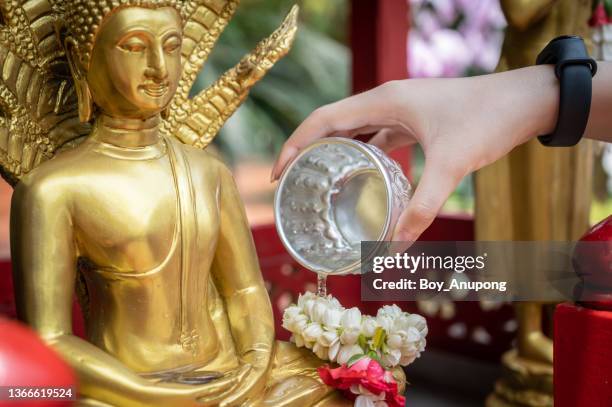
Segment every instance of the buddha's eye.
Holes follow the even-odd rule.
[[[140,39],[133,37],[125,41],[122,42],[117,46],[121,49],[125,51],[135,53],[139,53],[143,52],[146,48],[146,44]]]
[[[172,53],[179,49],[181,45],[181,43],[180,39],[176,37],[173,37],[169,39],[164,43],[164,51],[167,53]]]

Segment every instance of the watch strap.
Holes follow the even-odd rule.
[[[589,116],[592,92],[592,77],[596,74],[597,64],[589,55],[581,38],[576,36],[561,36],[551,41],[537,57],[536,64],[555,64],[555,74],[559,80],[560,90],[558,119],[555,129],[551,134],[539,136],[539,141],[545,146],[572,146],[578,143],[585,131]]]

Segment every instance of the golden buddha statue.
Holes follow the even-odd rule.
[[[8,0],[2,2],[0,102],[4,112],[0,124],[0,162],[4,178],[15,185],[11,217],[11,244],[18,314],[74,368],[79,378],[80,402],[84,405],[268,405],[272,406],[341,405],[348,404],[319,380],[316,368],[323,363],[310,352],[288,343],[276,342],[271,305],[262,278],[244,210],[229,169],[203,149],[246,96],[250,88],[290,47],[296,31],[297,8],[292,10],[281,26],[238,64],[195,98],[188,99],[190,88],[213,45],[237,6],[237,0]],[[71,334],[71,304],[76,290],[84,312],[88,341]]]

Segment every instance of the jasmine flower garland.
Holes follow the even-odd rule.
[[[320,297],[310,291],[300,295],[297,303],[285,309],[283,317],[283,327],[292,333],[291,340],[299,347],[305,347],[311,350],[322,360],[328,360],[342,365],[346,364],[350,365],[363,357],[368,357],[377,361],[387,370],[398,365],[406,366],[413,362],[425,350],[428,328],[425,320],[421,315],[404,312],[396,305],[387,305],[378,310],[376,317],[361,314],[358,308],[345,309],[334,296]]]

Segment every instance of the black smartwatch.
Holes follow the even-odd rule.
[[[581,37],[565,35],[554,39],[541,51],[536,60],[536,65],[547,64],[554,64],[556,76],[560,84],[560,96],[558,120],[554,132],[551,134],[538,136],[539,141],[546,146],[572,146],[578,143],[582,137],[586,128],[590,110],[592,91],[592,78],[597,70],[597,64],[588,54],[586,47]]]

